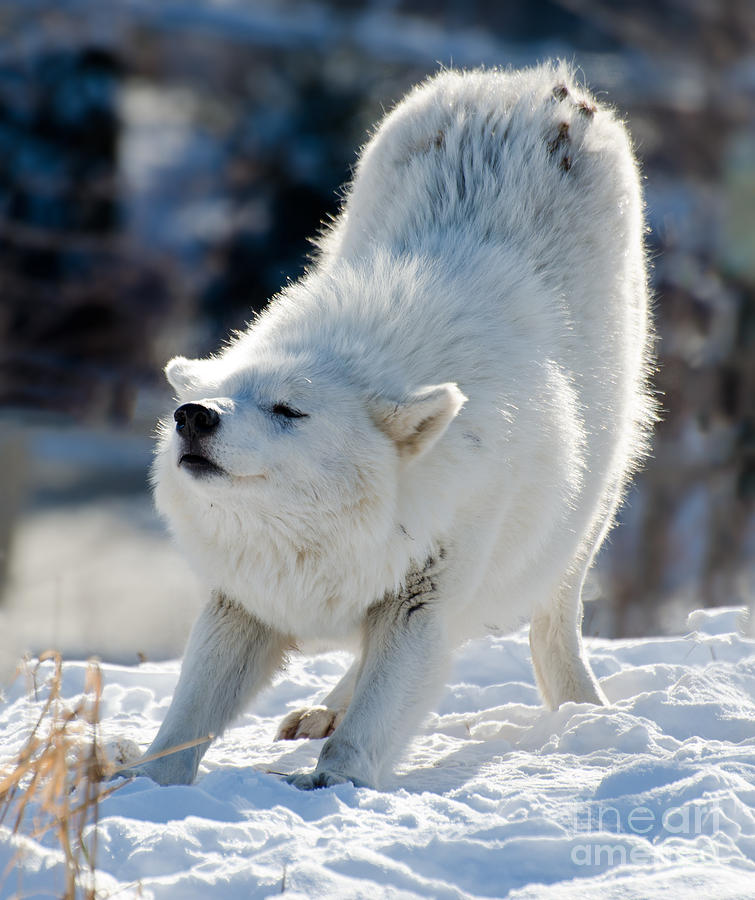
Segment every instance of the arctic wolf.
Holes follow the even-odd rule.
[[[278,737],[327,737],[315,770],[290,777],[300,789],[345,782],[375,786],[403,749],[442,687],[450,653],[457,643],[488,628],[509,629],[529,617],[533,667],[544,701],[551,709],[566,701],[606,703],[584,654],[580,635],[582,583],[645,445],[652,409],[647,389],[649,327],[641,193],[630,141],[621,122],[576,82],[569,68],[556,63],[522,71],[445,71],[416,88],[383,120],[362,152],[342,210],[320,243],[316,264],[300,281],[288,286],[249,327],[208,360],[174,358],[166,369],[178,406],[164,425],[154,468],[155,502],[207,585],[210,600],[191,633],[172,705],[148,755],[221,733],[299,644],[313,638],[358,648],[353,667],[320,706],[286,715]],[[130,769],[165,784],[192,782],[208,740]]]

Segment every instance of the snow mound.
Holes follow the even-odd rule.
[[[740,609],[719,609],[692,613],[689,634],[673,638],[586,641],[592,664],[612,705],[607,709],[570,703],[551,713],[543,710],[533,681],[526,630],[470,643],[461,650],[439,707],[411,746],[400,768],[381,792],[346,785],[304,794],[285,783],[279,774],[314,766],[322,741],[273,742],[277,722],[289,709],[317,702],[349,666],[347,653],[296,659],[205,758],[195,786],[160,788],[143,778],[127,783],[101,803],[97,860],[97,895],[151,898],[264,898],[282,893],[291,898],[503,898],[551,900],[709,896],[718,900],[753,897],[755,881],[755,642],[740,637]],[[126,667],[103,665],[102,719],[104,736],[147,745],[165,714],[179,670],[176,662]],[[12,870],[0,887],[0,897],[14,896],[20,874],[22,896],[59,893],[63,883],[62,856],[52,839],[11,841],[8,823],[0,825],[0,871]],[[19,682],[10,691],[0,717],[0,761],[8,762],[20,748],[39,709]],[[64,665],[64,694],[73,699],[83,690],[85,663]]]

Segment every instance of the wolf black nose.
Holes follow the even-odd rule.
[[[220,420],[218,413],[214,410],[197,403],[186,403],[177,408],[174,413],[177,431],[181,433],[188,438],[195,435],[200,436],[207,434],[216,428]]]

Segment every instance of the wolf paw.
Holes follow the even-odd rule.
[[[285,781],[300,790],[312,790],[321,788],[330,787],[341,784],[352,784],[356,787],[369,787],[368,784],[353,777],[349,777],[338,773],[321,770],[308,773],[295,773],[286,777]]]
[[[155,757],[150,755],[151,747],[147,755],[134,760],[129,759],[126,764],[116,767],[111,775],[111,780],[118,778],[124,778],[128,779],[142,776],[146,776],[159,785],[188,785],[192,783],[196,775],[201,754],[196,746]]]
[[[146,777],[161,786],[174,785],[191,785],[196,774],[196,766],[189,761],[180,760],[167,762],[163,758],[142,763],[137,763],[126,768],[118,770],[112,775],[111,780],[118,778],[130,779],[137,777]]]
[[[341,722],[345,713],[345,709],[333,710],[323,706],[305,708],[295,710],[285,716],[280,725],[274,740],[315,739],[324,738],[330,736]]]
[[[107,768],[112,769],[123,769],[130,766],[142,758],[143,752],[139,746],[132,740],[125,738],[116,738],[106,743],[104,747],[104,763]]]

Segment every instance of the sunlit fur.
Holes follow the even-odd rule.
[[[173,360],[167,371],[179,400],[212,403],[222,421],[206,452],[226,474],[197,477],[178,466],[179,440],[169,419],[161,437],[154,471],[156,503],[209,587],[236,601],[266,625],[296,641],[313,637],[345,642],[359,634],[369,606],[399,588],[410,567],[445,549],[445,563],[433,607],[451,644],[488,627],[508,628],[529,617],[537,681],[547,703],[605,700],[583,656],[579,634],[583,576],[611,524],[628,478],[644,451],[652,409],[647,390],[649,332],[641,190],[626,128],[611,110],[595,102],[564,65],[547,65],[524,71],[443,72],[415,89],[384,119],[362,152],[341,213],[319,243],[319,255],[310,272],[276,297],[264,314],[209,360]],[[281,401],[307,416],[285,420],[270,412]]]

